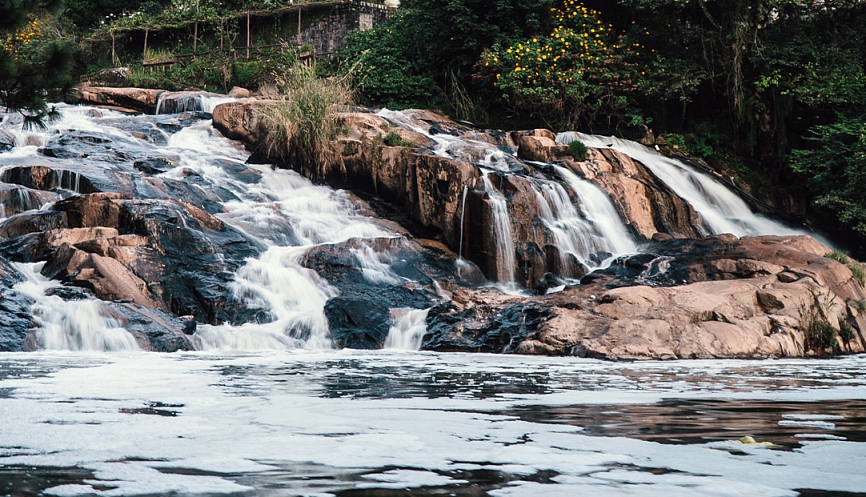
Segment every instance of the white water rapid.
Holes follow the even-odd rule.
[[[117,320],[107,316],[104,302],[95,299],[75,300],[65,300],[59,296],[49,294],[50,289],[63,288],[58,282],[47,279],[40,272],[44,263],[19,264],[14,264],[24,276],[26,280],[15,285],[14,289],[34,300],[31,310],[37,326],[35,337],[40,348],[47,350],[93,351],[125,351],[140,350],[136,340],[128,331],[122,328]]]

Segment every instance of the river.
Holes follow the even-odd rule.
[[[354,496],[452,495],[528,496],[621,495],[861,495],[866,489],[866,356],[851,356],[838,360],[710,361],[619,363],[570,358],[537,358],[494,355],[341,351],[256,354],[63,353],[0,354],[0,495],[321,495]],[[740,441],[753,436],[757,445]]]

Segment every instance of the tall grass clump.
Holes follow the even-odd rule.
[[[315,68],[298,62],[283,75],[276,75],[277,85],[284,97],[278,104],[263,108],[261,117],[269,132],[264,144],[270,157],[276,157],[303,170],[315,170],[320,176],[327,167],[338,161],[340,156],[334,148],[333,141],[341,131],[337,118],[337,105],[352,103],[352,95],[348,82],[343,78],[317,78]]]

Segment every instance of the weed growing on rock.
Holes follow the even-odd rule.
[[[833,251],[824,255],[824,257],[835,260],[847,266],[852,271],[852,275],[855,280],[861,286],[866,286],[866,274],[859,263],[849,258],[847,254],[837,250]]]
[[[569,151],[573,158],[578,161],[582,161],[585,160],[588,150],[585,144],[577,140],[575,140],[569,143]]]
[[[383,142],[386,146],[393,147],[397,146],[406,147],[412,147],[413,144],[403,139],[400,135],[393,131],[392,131],[383,138]]]
[[[268,135],[265,145],[270,155],[276,155],[286,162],[295,164],[303,168],[315,167],[320,171],[340,158],[334,149],[332,140],[343,130],[337,120],[336,105],[351,103],[352,95],[345,79],[337,78],[320,79],[316,77],[315,68],[296,62],[288,72],[277,76],[277,84],[285,98],[280,104],[263,109],[263,118],[266,125],[271,131]]]
[[[823,355],[828,348],[836,351],[840,348],[836,338],[838,330],[829,323],[828,314],[836,304],[829,293],[811,291],[812,300],[808,303],[802,303],[799,307],[799,321],[798,329],[804,333],[804,348]]]

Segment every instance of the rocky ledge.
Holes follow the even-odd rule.
[[[362,111],[340,114],[344,131],[333,144],[340,158],[328,164],[283,164],[315,181],[346,189],[357,216],[367,216],[395,237],[357,238],[313,247],[296,260],[299,270],[311,270],[330,287],[321,314],[337,347],[381,348],[397,312],[428,309],[423,350],[565,355],[611,359],[736,358],[795,357],[866,350],[866,298],[858,265],[825,257],[831,250],[808,236],[702,236],[708,228],[701,216],[642,163],[612,149],[590,149],[585,161],[574,161],[549,130],[506,132],[473,129],[427,111],[392,114]],[[268,170],[214,158],[222,181],[210,183],[194,170],[175,167],[176,156],[156,151],[173,134],[193,125],[200,132],[217,133],[200,122],[210,115],[189,114],[140,120],[105,119],[124,133],[67,130],[42,142],[36,154],[21,158],[13,154],[0,156],[0,204],[6,217],[0,224],[0,320],[0,351],[36,348],[33,300],[13,288],[25,278],[10,262],[44,262],[40,273],[64,284],[49,291],[65,302],[94,297],[104,300],[118,325],[130,330],[144,349],[164,351],[188,349],[204,325],[268,323],[278,319],[262,301],[246,298],[235,283],[239,269],[267,253],[269,244],[299,245],[293,227],[232,218],[244,229],[233,228],[224,205],[241,200],[229,187],[256,189]],[[611,254],[598,251],[581,260],[560,249],[562,239],[549,219],[553,193],[565,205],[581,204],[569,175],[582,178],[605,192],[640,249],[601,268]],[[214,108],[213,127],[245,144],[260,159],[272,160],[259,145],[268,132],[257,118],[256,107],[274,103],[246,99]],[[507,201],[511,246],[505,247],[497,235],[496,202]],[[490,286],[510,264],[520,295],[508,295]],[[126,94],[149,105],[160,93],[127,88]],[[111,89],[94,90],[93,102],[122,103]],[[311,330],[290,329],[291,338],[303,340]]]

